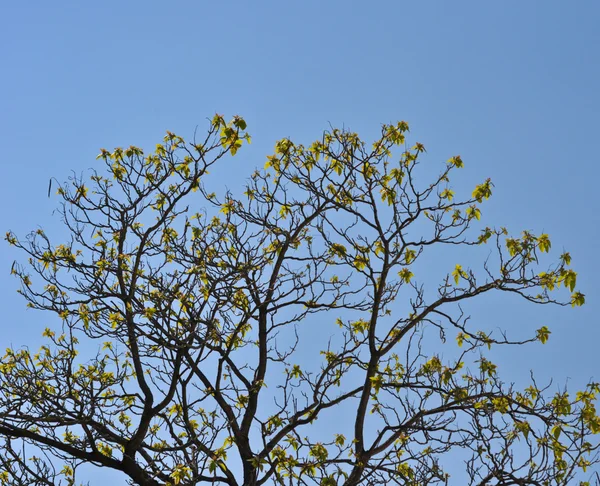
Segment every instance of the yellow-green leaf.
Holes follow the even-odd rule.
[[[548,340],[549,336],[552,332],[545,326],[543,326],[543,327],[537,330],[536,333],[536,338],[543,344],[545,344]]]
[[[538,237],[538,246],[541,252],[549,252],[549,251],[551,247],[551,243],[547,234],[543,234]]]
[[[407,284],[410,283],[411,278],[413,277],[413,273],[407,268],[403,268],[400,272],[398,272],[399,277]]]
[[[572,307],[584,305],[585,301],[585,295],[580,292],[575,292],[571,297],[571,303]]]

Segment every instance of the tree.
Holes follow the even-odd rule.
[[[263,169],[250,176],[243,198],[229,192],[220,197],[207,190],[208,168],[251,141],[241,117],[226,122],[219,114],[212,119],[205,140],[188,143],[170,131],[150,156],[135,146],[99,153],[107,172],[91,171],[91,184],[76,174],[58,189],[69,241],[56,246],[41,228],[22,240],[9,232],[5,238],[29,256],[28,265],[12,265],[28,307],[58,314],[63,327],[44,330],[47,341],[35,354],[27,348],[8,349],[0,364],[0,433],[2,437],[0,484],[75,484],[78,467],[87,463],[121,471],[130,483],[147,486],[204,484],[245,485],[448,484],[447,458],[465,458],[465,485],[566,485],[598,460],[598,443],[590,437],[600,431],[595,405],[600,385],[592,382],[573,398],[565,391],[553,394],[535,382],[523,390],[501,380],[488,352],[493,345],[520,346],[549,339],[550,329],[524,329],[529,335],[512,339],[513,328],[494,333],[479,329],[462,310],[469,301],[487,293],[511,293],[534,304],[583,305],[568,252],[551,263],[542,263],[551,248],[549,235],[526,232],[511,238],[505,228],[478,228],[482,202],[493,193],[490,179],[477,186],[470,197],[459,200],[449,185],[450,175],[464,166],[460,156],[452,157],[433,180],[422,186],[416,176],[424,145],[406,146],[407,123],[382,126],[381,137],[369,146],[354,133],[332,129],[308,147],[281,139]],[[436,289],[419,283],[419,265],[435,248],[466,248],[474,256],[482,245],[491,246],[481,268],[450,263]],[[335,415],[347,417],[334,434],[328,426]]]

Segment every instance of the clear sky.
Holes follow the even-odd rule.
[[[593,1],[392,1],[309,0],[299,1],[209,1],[2,2],[0,9],[0,45],[2,72],[0,79],[0,194],[2,235],[9,229],[21,236],[38,225],[64,236],[58,218],[51,214],[59,199],[46,197],[49,178],[66,179],[72,169],[79,173],[92,165],[100,147],[137,145],[151,149],[167,129],[188,137],[214,113],[245,116],[254,142],[246,154],[227,162],[227,185],[236,186],[257,166],[262,166],[275,140],[285,136],[306,143],[331,125],[348,127],[367,138],[374,136],[381,123],[406,119],[411,127],[410,140],[425,143],[431,163],[440,164],[452,155],[461,154],[466,166],[454,186],[468,190],[489,176],[495,183],[494,195],[482,210],[485,224],[550,233],[556,257],[563,248],[570,252],[588,303],[577,310],[516,305],[510,308],[491,299],[470,309],[474,316],[504,327],[550,327],[553,333],[547,346],[535,345],[511,355],[498,354],[499,371],[516,381],[532,367],[558,384],[583,385],[591,376],[600,381],[598,358],[600,299],[596,277],[600,274],[600,230],[598,192],[598,154],[600,102],[600,3]],[[26,311],[25,302],[16,295],[17,281],[8,275],[13,259],[23,259],[3,241],[0,253],[0,287],[3,291],[0,347],[25,344],[54,318]]]

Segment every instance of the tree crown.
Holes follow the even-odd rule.
[[[188,143],[170,131],[148,156],[138,147],[100,151],[106,172],[92,171],[89,183],[78,175],[59,187],[61,213],[71,240],[55,246],[41,228],[22,241],[9,232],[5,239],[29,255],[28,266],[12,265],[29,307],[58,314],[63,329],[43,331],[48,342],[33,354],[28,348],[8,349],[0,364],[1,484],[74,484],[78,466],[89,463],[121,471],[133,484],[158,486],[203,484],[256,485],[448,484],[448,453],[464,458],[467,484],[566,484],[598,461],[598,443],[589,438],[600,431],[595,405],[600,384],[592,383],[573,397],[564,391],[546,396],[547,388],[533,383],[523,390],[501,380],[487,352],[493,345],[521,345],[549,339],[549,328],[531,329],[529,337],[512,339],[508,331],[492,332],[479,329],[463,311],[463,304],[485,293],[506,292],[537,304],[582,306],[586,297],[576,289],[576,274],[566,251],[548,266],[542,260],[552,247],[548,234],[510,236],[505,228],[480,227],[481,204],[492,195],[493,185],[489,179],[476,186],[469,198],[458,198],[450,184],[450,176],[464,166],[460,156],[451,157],[437,176],[423,186],[414,174],[425,149],[422,144],[406,145],[407,123],[382,125],[380,137],[370,146],[350,131],[332,129],[308,147],[281,139],[263,169],[252,173],[243,196],[208,192],[209,169],[226,156],[235,155],[250,139],[244,119],[214,116],[204,139]],[[433,248],[482,247],[491,248],[480,268],[451,261],[444,279],[432,288],[419,281],[418,266]],[[455,351],[446,351],[446,335],[456,339]],[[337,413],[345,418],[336,431],[331,424]],[[435,330],[438,337],[423,339],[427,329]]]

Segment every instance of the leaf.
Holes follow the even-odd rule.
[[[335,437],[335,444],[341,447],[343,447],[345,442],[345,436],[342,434],[336,434]]]
[[[230,151],[231,155],[235,155],[240,147],[242,146],[242,144],[241,140],[235,140],[230,146]]]
[[[389,173],[391,177],[395,179],[397,184],[402,184],[404,173],[400,168],[392,168]]]
[[[242,130],[244,130],[247,128],[247,124],[245,120],[242,118],[238,116],[235,116],[233,122],[234,125]]]
[[[463,168],[464,166],[464,164],[460,156],[459,157],[458,155],[453,157],[448,160],[448,164],[454,167],[459,168]]]
[[[526,437],[524,438],[528,438],[530,430],[530,426],[528,422],[527,421],[524,421],[520,422],[516,422],[515,425],[516,430],[522,433]]]
[[[538,237],[538,248],[539,248],[541,252],[549,252],[549,251],[551,247],[551,243],[547,234],[543,234]]]
[[[459,283],[460,278],[462,277],[466,278],[466,274],[464,270],[463,271],[462,266],[457,264],[452,274],[454,278],[455,284],[458,285]]]
[[[410,283],[411,278],[413,277],[413,273],[407,268],[403,268],[400,272],[398,272],[399,277],[407,284]]]
[[[543,326],[543,327],[537,330],[536,333],[536,337],[543,345],[547,342],[551,332],[546,326]]]
[[[440,196],[442,199],[446,199],[451,202],[454,196],[454,191],[453,191],[449,189],[445,189],[445,190],[441,192]]]
[[[383,202],[387,202],[388,205],[391,206],[394,204],[397,194],[396,191],[391,188],[387,187],[383,187],[380,189],[381,199]]]
[[[492,235],[492,229],[488,227],[483,230],[481,235],[478,238],[478,242],[479,244],[483,244],[487,243],[487,242]]]
[[[571,303],[572,307],[584,305],[585,301],[585,295],[580,292],[575,292],[571,297]]]
[[[293,378],[300,378],[302,375],[302,371],[299,365],[293,365],[290,375]]]
[[[339,175],[341,175],[343,171],[343,167],[342,162],[337,159],[333,158],[331,162],[331,168]]]
[[[480,369],[482,373],[486,374],[491,377],[492,376],[496,373],[497,365],[484,358],[481,358],[480,363]]]
[[[289,206],[284,204],[284,205],[281,206],[279,213],[284,220],[291,211]]]
[[[564,283],[567,288],[572,292],[574,291],[576,284],[577,277],[577,273],[571,269],[567,270],[562,269],[561,274],[559,281]]]
[[[469,219],[473,219],[474,218],[478,220],[480,220],[481,216],[481,211],[477,207],[473,205],[466,209],[466,214]]]
[[[95,158],[98,159],[103,158],[104,160],[108,160],[106,159],[110,158],[110,152],[107,150],[102,148],[101,150],[100,148],[100,154]]]
[[[358,333],[366,332],[369,328],[369,322],[363,319],[360,319],[351,323],[351,325],[353,332]]]
[[[55,333],[48,328],[45,328],[44,332],[43,332],[42,336],[52,338],[55,336]]]
[[[222,213],[226,215],[228,214],[233,210],[235,206],[234,201],[230,199],[226,203],[222,204],[220,211]]]
[[[552,434],[554,438],[558,440],[562,431],[562,427],[559,425],[555,425],[551,430],[551,434]]]
[[[375,394],[377,394],[379,391],[383,383],[383,380],[381,375],[377,374],[376,376],[370,377],[371,387],[372,385]]]
[[[360,254],[356,256],[354,260],[353,265],[356,269],[360,271],[364,270],[369,262],[369,260],[367,256],[363,254]]]
[[[340,258],[345,258],[347,253],[346,247],[344,245],[336,243],[334,243],[330,245],[329,251],[331,254]]]
[[[112,166],[111,168],[114,178],[120,181],[123,180],[126,173],[126,169],[118,162],[115,162]]]
[[[273,155],[274,156],[267,156],[267,161],[264,166],[265,170],[271,167],[273,167],[276,172],[280,172],[280,160],[277,156]]]
[[[571,257],[569,253],[568,252],[564,252],[566,253],[561,254],[560,258],[564,263],[566,265],[570,265],[571,261]]]
[[[362,167],[362,172],[365,178],[368,179],[374,176],[376,172],[376,170],[374,166],[368,162],[365,161]]]
[[[491,195],[491,188],[492,186],[491,179],[488,178],[484,183],[477,186],[473,191],[472,196],[476,201],[481,203],[484,199],[488,199]]]

